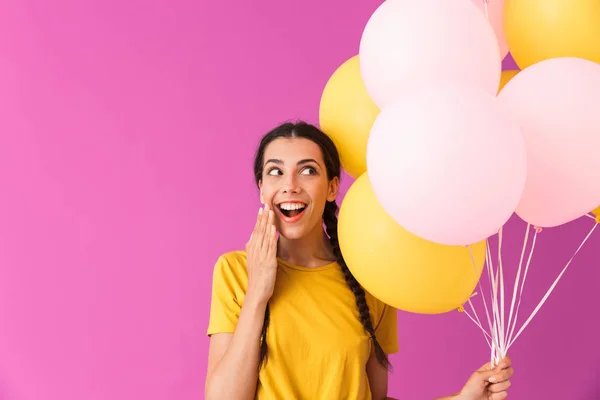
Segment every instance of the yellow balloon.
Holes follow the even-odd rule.
[[[577,57],[600,63],[600,5],[598,0],[505,0],[504,17],[504,29],[510,51],[514,59],[521,69],[525,68],[533,64],[547,59],[559,57]]]
[[[485,240],[471,246],[475,262],[474,266],[468,248],[461,246],[450,246],[433,243],[411,234],[394,221],[385,211],[376,198],[366,172],[354,182],[348,191],[342,203],[339,216],[338,233],[342,253],[349,268],[360,284],[369,292],[382,301],[398,309],[410,312],[424,314],[438,314],[457,309],[469,299],[481,275],[485,259],[486,245]]]
[[[600,217],[600,207],[599,207],[595,209],[591,212],[595,215],[599,217]]]
[[[520,72],[519,70],[504,70],[506,71],[502,71],[501,75],[500,86],[499,84],[498,94],[510,80]]]
[[[358,55],[344,62],[331,76],[325,87],[321,98],[319,116],[321,129],[330,136],[336,145],[340,154],[342,166],[351,177],[356,178],[366,171],[366,149],[370,130],[378,114],[379,110],[368,94],[360,75],[359,60]]]

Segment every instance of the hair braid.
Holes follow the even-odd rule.
[[[265,313],[263,325],[261,333],[261,340],[259,354],[259,370],[267,361],[268,357],[267,334],[269,324],[270,320],[270,308],[267,302]]]
[[[334,200],[333,202],[327,202],[324,211],[323,218],[326,228],[327,234],[329,235],[331,244],[338,263],[341,267],[344,277],[356,300],[356,304],[359,312],[359,318],[365,330],[370,336],[373,341],[376,357],[380,364],[389,370],[391,366],[388,358],[376,337],[370,314],[370,310],[366,301],[366,295],[364,290],[353,275],[347,266],[344,259],[339,245],[337,228],[338,224],[338,220],[336,215],[338,207]]]

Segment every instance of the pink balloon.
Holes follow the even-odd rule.
[[[368,92],[380,109],[394,100],[402,91],[407,83],[415,81],[450,80],[458,83],[475,85],[495,96],[500,81],[501,65],[502,60],[496,36],[492,27],[482,12],[471,1],[457,0],[387,0],[375,11],[367,23],[362,35],[359,52],[362,77]]]
[[[600,203],[600,184],[598,178],[600,167],[600,64],[577,58],[555,58],[537,63],[522,71],[505,86],[498,97],[501,102],[515,117],[521,126],[525,140],[528,158],[528,178],[522,200],[515,211],[525,221],[540,227],[553,227],[569,222],[586,214]]]
[[[381,111],[372,128],[367,149],[367,169],[375,194],[384,208],[396,222],[414,234],[430,241],[448,245],[467,245],[486,239],[497,232],[511,216],[520,199],[526,181],[526,150],[518,125],[506,115],[495,97],[478,88],[449,84],[418,87],[406,91],[402,97]]]
[[[504,0],[471,0],[484,14],[495,31],[500,51],[501,58],[505,58],[508,53],[508,46],[504,31]]]

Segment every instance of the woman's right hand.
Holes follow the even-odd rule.
[[[492,368],[490,362],[487,363],[474,373],[470,378],[460,393],[455,399],[458,400],[503,400],[508,396],[507,391],[511,384],[509,379],[513,376],[514,372],[511,359],[506,356],[498,365]]]
[[[274,224],[274,213],[267,204],[265,207],[260,209],[254,229],[249,240],[246,244],[248,279],[248,288],[246,297],[262,304],[266,304],[273,294],[276,277],[277,267],[277,235],[276,228]]]

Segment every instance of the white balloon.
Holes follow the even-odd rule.
[[[438,85],[431,84],[417,87],[406,93],[395,102],[382,109],[373,126],[367,146],[367,169],[376,197],[389,215],[399,224],[412,233],[429,241],[447,245],[469,245],[488,238],[496,233],[512,215],[521,198],[527,175],[527,165],[525,144],[518,124],[505,112],[495,97],[477,88],[454,84]]]
[[[459,0],[387,0],[376,10],[367,23],[362,35],[359,51],[361,74],[368,92],[375,103],[381,109],[391,102],[403,89],[407,83],[423,80],[450,80],[458,83],[475,85],[492,94],[496,95],[500,80],[502,58],[495,32],[483,13],[471,1]]]

